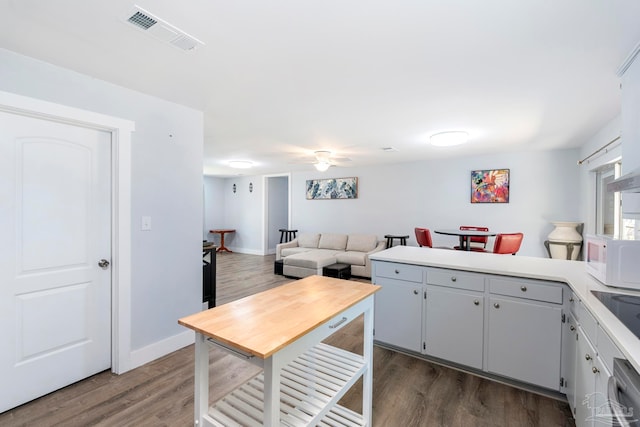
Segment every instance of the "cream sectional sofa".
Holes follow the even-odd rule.
[[[336,263],[342,263],[351,265],[351,275],[371,278],[371,267],[369,255],[387,248],[385,241],[378,241],[377,236],[362,234],[301,233],[298,237],[290,242],[278,244],[276,248],[276,260],[283,260],[283,275],[301,278],[316,274],[321,276],[323,267]]]

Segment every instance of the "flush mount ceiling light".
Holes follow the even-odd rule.
[[[468,142],[469,133],[462,131],[449,131],[435,134],[430,137],[430,143],[435,146],[445,147],[459,145]]]
[[[249,161],[246,161],[237,160],[233,161],[230,161],[228,164],[229,167],[240,169],[247,169],[252,167],[253,163]]]

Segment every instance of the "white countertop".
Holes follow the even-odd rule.
[[[569,261],[535,257],[515,256],[441,249],[433,249],[410,246],[397,246],[369,255],[372,260],[384,261],[493,274],[561,282],[568,284],[577,296],[609,335],[636,370],[640,373],[640,340],[601,303],[590,291],[594,290],[640,296],[639,292],[604,286],[586,272],[584,263],[579,261]]]

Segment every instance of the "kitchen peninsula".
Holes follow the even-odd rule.
[[[567,396],[578,425],[591,425],[588,420],[591,413],[606,401],[606,383],[611,373],[614,358],[625,358],[640,372],[640,340],[592,294],[592,290],[636,295],[640,293],[606,287],[586,273],[584,263],[564,260],[397,246],[372,255],[372,283],[383,286],[375,300],[374,340],[379,345],[462,369],[490,378],[558,397]],[[590,396],[596,401],[584,403],[585,396]]]

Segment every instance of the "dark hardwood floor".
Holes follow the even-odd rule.
[[[567,403],[545,397],[375,346],[374,351],[374,384],[373,425],[383,427],[438,426],[575,426]],[[120,376],[106,371],[9,411],[0,414],[0,426],[193,426],[193,346],[189,346]],[[222,253],[217,256],[218,305],[291,281],[285,277],[273,275],[273,256],[262,256]],[[211,399],[215,400],[258,373],[257,368],[219,350],[211,349]],[[362,321],[358,319],[332,336],[327,342],[354,351],[361,351]],[[343,405],[357,411],[361,410],[361,387],[358,383],[342,400]]]

